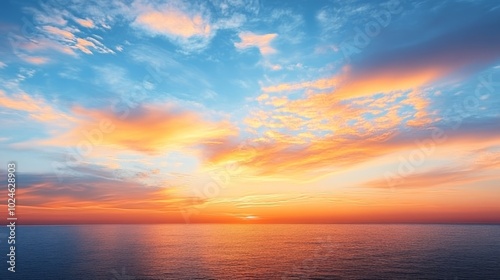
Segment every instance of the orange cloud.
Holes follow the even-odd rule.
[[[340,73],[330,78],[292,84],[287,83],[261,88],[265,92],[275,92],[301,90],[305,88],[316,89],[323,89],[334,88],[328,97],[331,101],[338,100],[342,100],[370,96],[379,93],[388,93],[401,91],[416,90],[422,87],[445,77],[466,66],[466,62],[458,60],[457,62],[452,62],[445,64],[440,64],[439,61],[425,64],[420,64],[407,66],[381,65],[378,68],[370,67],[363,69],[361,65],[354,68],[350,66],[343,67]]]
[[[74,48],[76,48],[87,54],[93,54],[93,52],[89,49],[91,48],[95,50],[100,53],[114,53],[114,51],[110,49],[105,46],[100,42],[94,38],[90,37],[85,38],[87,39],[79,38],[78,37],[74,43],[73,49]]]
[[[105,110],[90,110],[78,108],[73,111],[79,118],[75,128],[63,135],[44,142],[51,145],[73,145],[83,140],[94,141],[93,145],[106,145],[151,154],[156,154],[164,151],[208,145],[215,145],[223,143],[227,138],[236,134],[236,130],[229,122],[214,122],[206,120],[202,115],[194,112],[179,110],[172,105],[158,106],[148,105],[133,109],[127,117],[119,116]],[[96,129],[100,129],[101,133],[97,133]]]
[[[387,93],[417,89],[446,75],[451,73],[452,68],[448,67],[433,67],[422,69],[381,69],[365,74],[353,72],[349,67],[344,67],[340,74],[333,77],[298,83],[286,83],[270,86],[263,87],[262,90],[267,93],[275,92],[292,91],[306,89],[317,89],[321,90],[328,89],[333,89],[328,97],[331,101],[349,99],[370,96],[379,93]]]
[[[74,40],[75,38],[74,34],[66,30],[63,30],[59,28],[51,26],[44,26],[43,29],[49,33],[52,34],[63,37],[64,38],[70,40]]]
[[[90,28],[94,28],[94,24],[92,20],[88,19],[83,19],[77,18],[75,21],[79,24],[84,27]]]
[[[37,56],[32,56],[22,55],[21,57],[23,60],[32,64],[39,65],[44,64],[50,61],[49,60],[49,59],[45,57]]]
[[[424,188],[448,185],[452,185],[463,184],[482,180],[486,179],[478,174],[477,171],[472,173],[467,170],[453,170],[444,168],[423,173],[417,173],[406,176],[394,185],[389,185],[388,181],[383,178],[368,183],[364,186],[376,188],[387,188],[391,187],[398,188]]]
[[[89,49],[89,47],[95,48],[95,44],[92,42],[81,38],[77,38],[77,41],[75,47],[79,49],[83,52],[88,54],[92,54],[92,53]]]
[[[64,181],[72,183],[61,183],[56,176],[44,174],[24,174],[26,181],[23,189],[17,189],[17,194],[24,197],[24,204],[19,206],[20,210],[20,215],[25,223],[31,224],[88,223],[116,223],[120,222],[131,223],[184,222],[181,210],[188,207],[194,207],[203,202],[203,200],[177,194],[174,187],[147,187],[138,183],[91,177],[69,177]],[[6,195],[6,190],[1,190],[0,194]]]
[[[282,95],[278,95],[271,97],[266,92],[256,99],[265,108],[256,110],[246,119],[246,123],[255,129],[261,127],[269,129],[281,128],[283,132],[296,137],[307,131],[325,137],[329,137],[334,134],[339,139],[347,137],[361,137],[372,136],[378,133],[382,134],[395,129],[399,125],[404,125],[411,120],[413,126],[417,126],[417,122],[424,126],[433,120],[432,115],[427,112],[428,103],[423,92],[397,93],[353,99],[348,102],[334,101],[330,100],[330,94],[305,91],[302,98],[292,99]],[[416,113],[407,110],[401,111],[406,104],[415,108]],[[315,136],[313,140],[321,139]]]
[[[348,68],[337,77],[338,83],[337,87],[332,93],[330,98],[340,100],[373,95],[379,93],[386,93],[416,89],[439,79],[452,72],[451,66],[440,66],[436,65],[434,66],[424,67],[415,69],[411,68],[403,68],[399,67],[395,68],[381,69],[367,73],[357,73],[352,71]]]
[[[401,123],[400,117],[394,111],[390,111],[375,121],[375,128],[370,128],[370,125],[353,128],[344,121],[344,127],[339,125],[332,128],[330,133],[323,134],[318,133],[318,128],[304,129],[304,125],[309,128],[312,124],[301,118],[283,117],[282,124],[288,129],[298,128],[296,133],[288,133],[279,126],[275,126],[272,121],[265,119],[259,123],[257,119],[252,119],[247,123],[261,129],[271,123],[271,125],[261,138],[255,138],[251,141],[250,150],[241,151],[236,148],[222,150],[208,157],[209,161],[218,164],[224,164],[232,162],[238,162],[252,174],[261,178],[274,178],[306,180],[347,168],[387,155],[405,150],[414,150],[419,148],[416,141],[428,139],[434,133],[426,126],[413,128],[411,132],[412,137],[395,134],[391,131]],[[473,145],[477,147],[478,143],[491,144],[500,139],[500,135],[497,129],[498,125],[486,123],[483,125],[463,124],[460,130],[446,129],[442,130],[446,138],[446,144],[442,148],[458,144],[464,149]],[[350,108],[346,105],[345,109],[349,112]]]
[[[211,32],[211,27],[208,21],[203,18],[200,13],[192,16],[177,9],[171,7],[160,10],[156,10],[151,8],[146,8],[146,10],[138,15],[134,23],[154,33],[177,37],[187,38],[195,36],[199,36],[208,37]]]
[[[13,110],[25,112],[33,119],[37,121],[44,122],[50,122],[63,119],[70,120],[72,118],[61,112],[59,112],[50,105],[44,100],[40,98],[35,98],[25,93],[20,93],[13,95],[6,95],[5,91],[0,90],[0,106],[8,109]]]
[[[388,178],[377,179],[366,183],[364,186],[376,188],[388,188],[390,187],[407,189],[418,188],[425,188],[450,185],[452,186],[461,185],[473,182],[485,181],[492,179],[498,179],[498,176],[494,176],[484,175],[489,171],[498,171],[500,168],[500,153],[489,152],[485,153],[483,152],[476,156],[475,160],[465,165],[452,167],[442,167],[420,172],[413,173],[390,182]],[[460,142],[466,142],[462,138]],[[460,144],[460,146],[464,146],[464,144]]]
[[[270,45],[272,40],[278,36],[274,33],[270,34],[259,35],[251,32],[243,32],[239,34],[241,42],[235,42],[234,44],[236,48],[241,49],[245,49],[253,47],[257,47],[262,55],[267,55],[275,53],[277,51],[272,47]]]
[[[16,54],[21,58],[31,63],[38,64],[43,64],[49,60],[42,57],[36,56],[30,56],[25,53],[37,53],[44,52],[44,54],[49,50],[54,50],[63,53],[71,55],[75,55],[75,54],[71,47],[65,44],[61,44],[60,42],[51,40],[47,38],[40,38],[35,41],[19,36],[11,36],[13,46],[18,50],[24,52],[22,53]],[[63,32],[66,32],[60,29],[56,30],[51,30],[49,27],[49,30],[44,30],[50,34],[56,35],[58,32],[57,36],[65,38],[63,34],[67,36],[72,36]],[[55,33],[50,33],[51,31]]]
[[[91,48],[100,53],[115,53],[98,40],[90,36],[84,39],[78,37],[67,29],[63,29],[52,26],[43,26],[44,36],[46,37],[41,36],[35,40],[29,40],[26,38],[16,35],[11,37],[13,46],[17,51],[16,55],[26,61],[35,64],[43,64],[49,61],[45,56],[46,56],[50,55],[50,50],[54,50],[65,54],[76,55],[74,50],[78,49],[87,54],[92,54]],[[37,54],[38,56],[33,56],[32,54]],[[39,56],[42,53],[44,56]]]

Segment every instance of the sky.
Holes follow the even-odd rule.
[[[17,172],[17,209],[20,224],[139,223],[500,223],[500,4],[495,1],[273,1],[269,0],[151,1],[134,0],[122,1],[45,0],[41,1],[2,1],[0,12],[0,173],[6,184],[7,163],[15,161]],[[0,197],[8,197],[6,188],[0,189]]]

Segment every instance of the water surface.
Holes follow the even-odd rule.
[[[70,226],[20,226],[17,231],[17,254],[16,273],[7,273],[6,261],[0,274],[0,279],[115,279],[119,280],[132,279],[500,279],[500,226],[490,225],[234,225],[212,224],[189,224],[185,225],[92,225]],[[8,251],[2,237],[1,249],[5,261]]]

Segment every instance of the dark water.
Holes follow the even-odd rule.
[[[0,279],[114,279],[118,280],[133,279],[500,279],[500,226],[435,225],[210,225],[96,225],[74,226],[22,226],[17,229],[16,273],[7,272],[5,233],[3,228],[0,246],[3,264]]]

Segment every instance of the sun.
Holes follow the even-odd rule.
[[[259,218],[258,216],[252,215],[247,215],[249,216],[245,216],[244,219],[247,220],[255,220]]]

